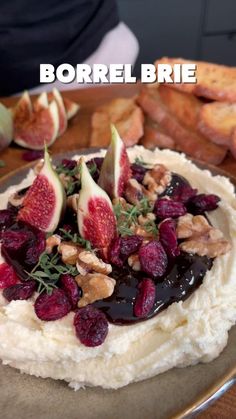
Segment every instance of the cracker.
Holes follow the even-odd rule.
[[[192,84],[174,83],[170,85],[176,89],[185,92],[192,93],[197,96],[202,96],[213,100],[235,102],[236,100],[236,67],[230,67],[216,64],[193,60],[192,61],[179,58],[173,58],[163,57],[155,62],[155,65],[160,64],[168,64],[172,65],[174,64],[197,63],[197,84]]]
[[[234,129],[236,128],[236,103],[218,102],[214,102],[207,104],[203,105],[199,113],[199,119],[198,126],[201,132],[208,137],[215,143],[229,146],[230,144]]]
[[[144,135],[140,141],[140,145],[141,144],[145,147],[150,149],[154,149],[156,147],[162,148],[175,149],[175,143],[174,141],[165,131],[159,124],[147,118],[145,122],[144,129]]]
[[[165,85],[160,85],[158,90],[163,103],[168,109],[178,120],[181,123],[187,127],[196,130],[198,122],[198,116],[203,104],[198,98],[191,94],[183,94],[182,92],[174,90],[174,89]]]
[[[110,143],[111,137],[110,123],[113,123],[127,146],[131,146],[137,143],[139,139],[143,136],[143,114],[141,109],[135,104],[135,98],[120,98],[114,99],[108,103],[100,107],[93,113],[91,122],[92,128],[90,146],[106,146]]]
[[[158,89],[147,89],[143,88],[139,96],[138,101],[143,110],[152,120],[157,122],[165,131],[170,137],[174,139],[176,145],[176,149],[181,151],[194,158],[216,165],[221,163],[225,157],[227,152],[227,149],[213,143],[201,134],[192,128],[188,127],[187,120],[185,125],[177,119],[176,115],[172,114],[165,104],[163,102],[159,93]],[[184,95],[187,93],[182,93],[180,94]]]

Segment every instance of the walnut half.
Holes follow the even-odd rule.
[[[92,273],[84,276],[80,275],[75,277],[76,281],[81,288],[83,293],[82,297],[78,303],[78,307],[83,307],[94,302],[102,299],[107,298],[113,294],[116,282],[114,279],[102,274],[98,273]]]
[[[93,252],[84,250],[85,251],[80,252],[78,256],[77,267],[82,264],[82,268],[86,270],[89,272],[94,271],[102,274],[107,275],[112,272],[112,267],[111,265],[106,263],[101,259],[96,256]]]
[[[200,215],[194,216],[190,214],[186,214],[178,219],[177,226],[177,235],[178,239],[186,239],[179,246],[181,250],[188,253],[197,254],[200,256],[207,256],[213,258],[227,253],[231,249],[231,245],[228,240],[225,239],[222,232],[218,229],[210,225],[205,217]]]
[[[129,256],[128,261],[129,266],[135,271],[137,272],[141,270],[141,266],[138,254],[133,254]]]
[[[69,196],[68,195],[66,203],[67,207],[72,209],[76,214],[77,212],[78,206],[78,202],[79,194],[74,194]]]
[[[46,252],[49,254],[51,254],[54,248],[55,247],[60,245],[61,241],[61,237],[59,235],[55,234],[52,234],[54,235],[48,237],[46,240]]]
[[[207,220],[204,216],[200,215],[194,216],[192,214],[188,213],[183,216],[179,217],[178,220],[176,230],[178,240],[179,239],[192,238],[190,237],[202,235],[208,232],[211,228]]]
[[[145,175],[143,180],[143,184],[147,187],[148,191],[155,197],[154,200],[156,199],[157,195],[161,194],[164,191],[171,181],[171,173],[164,165],[160,164],[156,164],[153,168],[147,171]]]
[[[72,242],[61,242],[58,247],[58,251],[62,256],[62,261],[66,264],[76,265],[77,259],[78,261],[78,256],[81,251],[83,251],[83,248],[79,246]]]

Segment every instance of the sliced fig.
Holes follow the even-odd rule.
[[[126,184],[131,176],[131,172],[129,159],[126,150],[125,146],[118,133],[114,125],[111,126],[112,137],[111,142],[106,154],[102,165],[98,183],[108,194],[112,198],[114,198],[122,196],[124,192]]]
[[[99,187],[92,178],[83,158],[81,160],[81,190],[79,194],[78,205],[78,211],[77,215],[79,231],[82,237],[91,242],[92,246],[101,250],[107,248],[110,244],[112,240],[116,235],[116,219],[113,210],[112,204],[106,192]]]
[[[27,192],[23,201],[22,208],[19,210],[17,219],[25,222],[45,232],[52,232],[57,228],[65,209],[66,196],[65,195],[64,189],[58,176],[52,167],[49,155],[45,148],[44,159],[44,164],[40,172]]]
[[[69,120],[75,116],[79,110],[80,109],[80,105],[75,102],[72,101],[67,98],[63,98],[64,106],[66,111],[67,119]]]
[[[62,135],[65,131],[67,127],[67,116],[63,100],[61,95],[59,91],[55,88],[54,88],[52,92],[48,94],[49,102],[55,100],[56,103],[58,107],[59,119],[59,125],[58,136]]]
[[[13,138],[13,120],[11,111],[7,109],[4,105],[0,103],[0,151],[8,146],[11,142]]]
[[[42,92],[35,101],[33,105],[33,108],[36,112],[41,110],[44,109],[48,108],[48,100],[46,92]]]
[[[52,144],[55,140],[57,136],[59,127],[59,117],[57,103],[54,101],[49,104],[48,108],[43,107],[39,110],[35,111],[27,118],[23,117],[23,116],[19,110],[14,113],[14,141],[19,145],[30,149],[39,150],[43,149],[45,144],[48,146]]]
[[[14,122],[14,130],[18,130],[20,125],[26,121],[31,117],[33,109],[32,107],[32,103],[29,95],[27,91],[25,91],[19,100],[16,105],[12,110]]]

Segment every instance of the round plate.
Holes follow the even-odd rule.
[[[104,390],[100,388],[89,388],[75,392],[67,386],[66,382],[39,378],[23,374],[12,368],[0,365],[0,385],[1,389],[0,396],[1,414],[4,419],[11,419],[15,416],[21,419],[43,419],[47,418],[54,419],[62,419],[66,418],[75,419],[81,418],[90,419],[117,419],[131,417],[138,419],[147,418],[151,419],[173,417],[171,418],[190,417],[209,405],[214,399],[218,397],[235,382],[236,372],[236,326],[231,329],[227,346],[219,357],[210,363],[188,367],[172,369],[151,379],[129,385],[117,390]],[[0,193],[11,185],[17,184],[25,177],[27,172],[35,163],[34,162],[0,179]],[[87,154],[98,150],[96,149],[87,149],[72,152],[54,157],[54,162],[59,162],[62,158],[69,157],[75,154]],[[214,174],[219,174],[230,177],[225,172],[200,162],[194,162],[203,169],[208,169]],[[231,181],[236,185],[236,179],[231,177]]]

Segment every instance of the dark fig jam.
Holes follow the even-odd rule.
[[[173,197],[178,189],[179,188],[186,186],[190,186],[190,183],[182,176],[178,174],[174,173],[172,173],[171,181],[163,193],[159,195],[159,198],[166,196]]]
[[[147,277],[142,272],[135,272],[127,266],[120,268],[113,267],[112,276],[116,281],[115,290],[111,297],[94,303],[93,305],[103,311],[106,315],[109,321],[115,324],[129,324],[148,319],[156,315],[173,303],[186,299],[192,294],[194,290],[200,286],[206,273],[212,266],[213,261],[207,257],[203,257],[196,255],[191,255],[186,253],[183,253],[175,259],[174,265],[170,266],[168,272],[164,277],[154,280],[156,289],[155,301],[153,306],[146,318],[139,319],[134,314],[134,305],[138,292],[138,286],[143,277]]]

